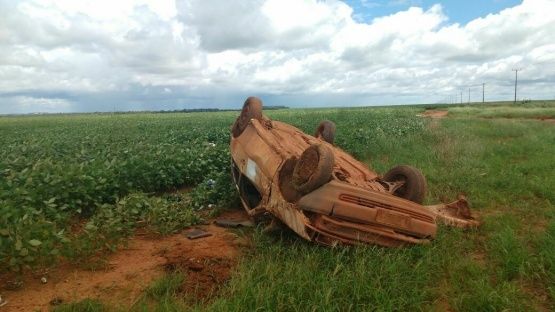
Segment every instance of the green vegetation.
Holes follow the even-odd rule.
[[[179,206],[197,208],[210,204],[226,203],[236,195],[229,182],[228,126],[233,116],[229,114],[209,116],[210,123],[194,114],[83,115],[31,117],[9,117],[0,119],[0,207],[0,271],[7,269],[18,271],[24,268],[54,261],[59,255],[70,257],[93,254],[97,249],[114,248],[113,243],[130,234],[137,220],[145,218],[155,231],[167,233],[189,225],[197,219],[191,216],[192,212],[182,212]],[[202,187],[192,191],[192,196],[181,202],[179,198],[166,198],[161,201],[147,201],[141,193],[153,193],[183,186],[207,185],[214,185],[209,191]],[[84,229],[75,231],[73,224],[79,223],[79,219],[88,220]],[[129,203],[124,197],[132,193]],[[100,247],[99,241],[107,241]]]
[[[74,258],[92,256],[100,250],[106,250],[115,251],[125,238],[131,235],[140,222],[147,224],[151,230],[161,234],[168,234],[198,222],[199,218],[189,206],[189,202],[183,199],[178,195],[164,198],[150,197],[140,193],[134,193],[120,200],[115,204],[105,204],[98,206],[95,213],[85,224],[81,234],[70,236],[74,239],[66,240],[64,254]]]
[[[502,106],[487,106],[478,107],[474,106],[454,107],[449,110],[452,115],[456,117],[463,116],[467,117],[496,118],[537,118],[541,119],[550,118],[555,118],[555,107],[553,106],[543,107],[538,105],[533,107],[524,107]]]
[[[553,115],[555,105],[533,103],[527,107],[511,105],[448,107],[449,117],[442,119],[426,119],[415,116],[425,107],[366,108],[268,111],[268,115],[312,133],[321,120],[328,119],[337,123],[336,143],[380,173],[397,164],[410,164],[422,169],[429,183],[428,203],[454,199],[458,193],[465,193],[483,224],[478,230],[468,231],[441,227],[437,239],[429,245],[397,249],[372,247],[323,249],[286,232],[270,235],[254,231],[254,248],[244,255],[232,278],[216,297],[206,303],[194,303],[177,290],[187,273],[173,273],[151,285],[134,309],[140,311],[179,311],[187,307],[193,310],[234,311],[240,310],[303,311],[308,310],[347,311],[351,310],[400,311],[425,310],[440,311],[542,311],[555,309],[555,124],[533,118]],[[0,184],[0,210],[9,219],[0,221],[2,263],[16,262],[13,268],[25,263],[40,264],[39,259],[57,259],[48,253],[55,249],[68,257],[89,256],[92,251],[115,248],[140,223],[157,232],[170,233],[199,220],[195,210],[210,203],[223,205],[236,199],[228,175],[228,131],[236,113],[227,113],[101,115],[0,118],[1,144],[0,173],[4,174]],[[152,196],[183,185],[195,187],[188,195]],[[71,232],[71,224],[74,219],[84,219],[83,231]],[[109,246],[95,246],[95,237],[106,237]],[[29,262],[24,258],[31,254],[35,259]],[[24,247],[29,254],[21,255]]]
[[[186,302],[182,297],[182,293],[180,289],[185,278],[186,278],[184,274],[178,271],[175,272],[169,273],[165,276],[155,281],[150,287],[146,289],[144,296],[132,307],[132,311],[158,311],[162,312],[175,311],[175,312],[188,310]]]
[[[85,299],[75,303],[63,304],[53,309],[54,312],[102,312],[109,311],[102,303],[96,300],[90,299]]]

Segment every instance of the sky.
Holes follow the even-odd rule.
[[[283,105],[292,107],[356,106],[454,102],[481,101],[484,82],[486,101],[514,99],[514,69],[519,68],[518,99],[555,99],[555,0],[485,0],[479,1],[373,0],[264,0],[242,1],[208,0],[107,0],[86,1],[64,0],[0,0],[0,114],[44,112],[74,112],[160,110],[200,108],[239,108],[247,96],[254,95],[261,97],[266,105]]]
[[[450,23],[466,24],[474,19],[487,16],[488,14],[497,13],[503,9],[515,6],[521,3],[521,1],[509,0],[458,0],[444,1],[412,0],[380,1],[364,0],[347,0],[346,3],[354,9],[353,17],[356,21],[369,23],[374,18],[386,15],[394,14],[402,10],[406,10],[412,7],[430,8],[435,4],[441,4],[443,13],[448,16]]]

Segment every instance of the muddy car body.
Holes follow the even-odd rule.
[[[425,206],[421,205],[426,189],[425,177],[418,170],[409,166],[397,166],[382,177],[333,144],[335,125],[328,121],[322,122],[313,137],[292,126],[282,122],[271,120],[262,114],[262,102],[257,98],[251,97],[246,100],[241,113],[233,125],[230,145],[232,174],[243,205],[250,216],[256,219],[268,215],[278,219],[303,238],[326,245],[371,243],[390,247],[408,244],[419,244],[427,242],[436,235],[438,220],[450,225],[462,227],[476,226],[477,222],[472,217],[464,199],[445,205]]]

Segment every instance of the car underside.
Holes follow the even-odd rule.
[[[258,98],[250,97],[245,103],[241,113],[233,125],[230,146],[232,161],[232,174],[243,205],[250,216],[256,220],[268,215],[284,224],[300,236],[308,240],[331,246],[338,244],[361,244],[368,243],[391,247],[409,244],[420,244],[429,242],[436,234],[438,222],[457,227],[474,227],[479,224],[471,215],[466,199],[460,198],[453,203],[428,206],[421,205],[426,191],[426,180],[419,170],[407,165],[398,166],[381,176],[333,144],[335,125],[329,121],[322,122],[313,137],[286,123],[271,120],[262,114],[262,103]]]

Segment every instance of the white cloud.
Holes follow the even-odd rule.
[[[121,107],[154,108],[148,101],[197,105],[241,105],[235,99],[252,93],[270,95],[274,102],[287,99],[286,105],[299,104],[311,97],[320,100],[331,94],[341,96],[320,104],[373,104],[439,101],[471,85],[488,83],[488,99],[510,98],[513,66],[523,67],[521,93],[523,97],[554,97],[550,87],[555,78],[555,0],[528,0],[517,6],[471,21],[465,25],[451,24],[439,4],[428,8],[414,7],[364,23],[357,20],[350,6],[338,0],[260,0],[233,2],[217,0],[115,1],[30,0],[19,2],[0,0],[0,112],[48,109],[93,111],[113,106],[91,103],[92,98],[110,102],[126,102]]]

